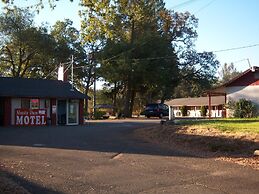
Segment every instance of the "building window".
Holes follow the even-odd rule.
[[[30,109],[30,99],[24,98],[22,98],[21,101],[21,108],[24,109]]]
[[[21,101],[21,108],[24,109],[39,109],[40,107],[40,100],[38,99],[34,99],[22,98]]]
[[[78,114],[79,108],[79,104],[78,100],[69,100],[67,106],[67,110],[68,116],[67,114],[68,124],[78,124],[78,118],[79,114],[78,116],[79,112]]]
[[[49,108],[50,106],[50,100],[46,99],[45,102],[45,108]]]
[[[39,102],[39,99],[31,99],[31,109],[38,109],[40,108],[39,104],[40,106]]]

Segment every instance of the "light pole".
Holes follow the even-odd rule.
[[[96,66],[94,63],[94,84],[93,99],[93,105],[94,107],[93,108],[93,112],[95,116],[96,110]]]

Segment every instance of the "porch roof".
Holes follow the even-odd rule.
[[[89,97],[85,95],[77,90],[76,88],[72,87],[70,83],[57,80],[38,79],[24,78],[23,78],[0,77],[0,97],[24,97],[47,98],[61,98],[80,99],[84,99]]]
[[[165,104],[172,106],[209,106],[209,97],[198,97],[194,98],[178,98],[168,101],[165,102]],[[211,106],[225,105],[225,96],[211,96]]]

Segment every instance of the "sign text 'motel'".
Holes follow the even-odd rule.
[[[15,124],[18,126],[35,126],[46,125],[47,117],[47,110],[45,109],[16,109],[15,114]]]

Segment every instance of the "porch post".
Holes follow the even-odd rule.
[[[11,108],[11,98],[4,98],[4,116],[3,125],[6,126],[10,126],[11,124],[12,115],[11,114],[12,111],[11,110],[12,106]]]
[[[51,99],[50,101],[51,109],[50,113],[51,111],[51,117],[50,115],[51,119],[51,125],[57,125],[57,118],[56,120],[57,114],[57,106],[56,99]]]
[[[224,109],[224,116],[222,117],[226,118],[227,116],[227,111],[226,107],[227,99],[227,94],[226,93],[224,94],[225,100],[225,106],[221,108]]]
[[[209,118],[211,118],[211,93],[209,93]]]
[[[79,103],[79,124],[82,125],[84,124],[84,112],[83,114],[84,110],[83,112],[84,105],[83,102],[84,104],[84,100],[80,100]]]

